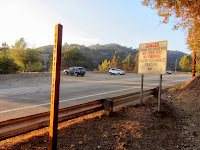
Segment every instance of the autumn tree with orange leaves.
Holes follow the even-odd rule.
[[[154,9],[158,10],[158,15],[162,17],[163,17],[163,23],[168,23],[170,17],[174,17],[175,19],[174,29],[181,27],[184,29],[187,34],[187,39],[186,43],[188,44],[189,49],[193,51],[193,77],[195,74],[195,63],[196,53],[200,53],[200,0],[143,0],[142,3],[143,5],[148,6]],[[197,59],[198,64],[200,60]]]

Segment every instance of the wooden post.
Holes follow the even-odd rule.
[[[177,73],[177,60],[176,58],[175,67],[175,73]]]
[[[197,52],[193,51],[193,62],[192,75],[193,79],[195,77],[196,69],[195,70],[196,62],[196,53]]]
[[[59,99],[60,78],[60,74],[61,58],[62,40],[62,28],[63,28],[61,24],[57,24],[55,27],[55,36],[54,43],[53,56],[52,73],[52,77],[51,96],[51,103],[50,118],[50,122],[49,141],[49,150],[56,150],[57,148],[57,135],[58,117]]]

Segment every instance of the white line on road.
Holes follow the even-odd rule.
[[[59,103],[66,102],[67,101],[71,101],[79,99],[91,97],[101,95],[112,93],[123,91],[134,89],[136,88],[134,87],[135,88],[130,88],[126,89],[113,91],[101,93],[96,94],[92,95],[91,95],[80,97],[70,99],[59,101]],[[37,105],[26,107],[15,109],[5,111],[1,111],[0,114],[4,113],[8,113],[9,112],[21,110],[26,109],[37,107],[42,106],[49,105],[52,103],[46,103],[38,105]]]
[[[134,87],[130,88],[118,90],[107,92],[101,93],[90,95],[85,96],[81,97],[74,98],[70,99],[64,100],[59,101],[59,103],[65,102],[67,101],[71,101],[79,99],[91,97],[95,96],[108,94],[118,92],[129,90],[138,88],[139,90],[140,86],[132,86]],[[45,103],[43,104],[37,105],[26,107],[19,108],[5,111],[1,111],[0,114],[11,112],[25,109],[33,108],[47,105],[49,105],[52,103]],[[151,84],[153,85],[148,85],[143,88],[146,88],[150,86],[155,85],[155,83]],[[162,84],[169,84],[167,83],[178,82],[176,81],[171,81],[173,82],[168,82]],[[184,81],[186,80],[181,80]]]

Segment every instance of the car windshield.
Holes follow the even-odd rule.
[[[80,67],[79,70],[86,70],[84,68]]]
[[[115,70],[120,71],[121,71],[123,70],[117,69]]]

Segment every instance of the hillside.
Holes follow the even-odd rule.
[[[64,44],[62,49],[63,51],[75,48],[83,53],[84,53],[87,62],[85,63],[89,64],[88,69],[88,70],[92,70],[98,67],[99,63],[100,65],[102,61],[106,59],[111,61],[114,54],[116,50],[119,55],[121,60],[123,60],[131,53],[132,58],[133,60],[135,56],[138,51],[138,49],[134,49],[130,47],[122,46],[118,44],[110,44],[100,45],[98,44],[87,47],[83,45],[73,44],[67,45],[69,44]],[[168,70],[175,70],[175,66],[176,58],[178,63],[179,63],[180,59],[186,54],[182,52],[168,50],[167,69]],[[52,57],[53,47],[53,45],[49,45],[47,46],[39,47],[38,49],[41,54],[42,57],[44,62],[43,64],[50,64],[45,62],[50,60],[44,60],[43,56],[45,56],[46,59],[48,57],[46,56]],[[181,71],[181,69],[179,65],[177,65],[177,70],[180,71]]]

